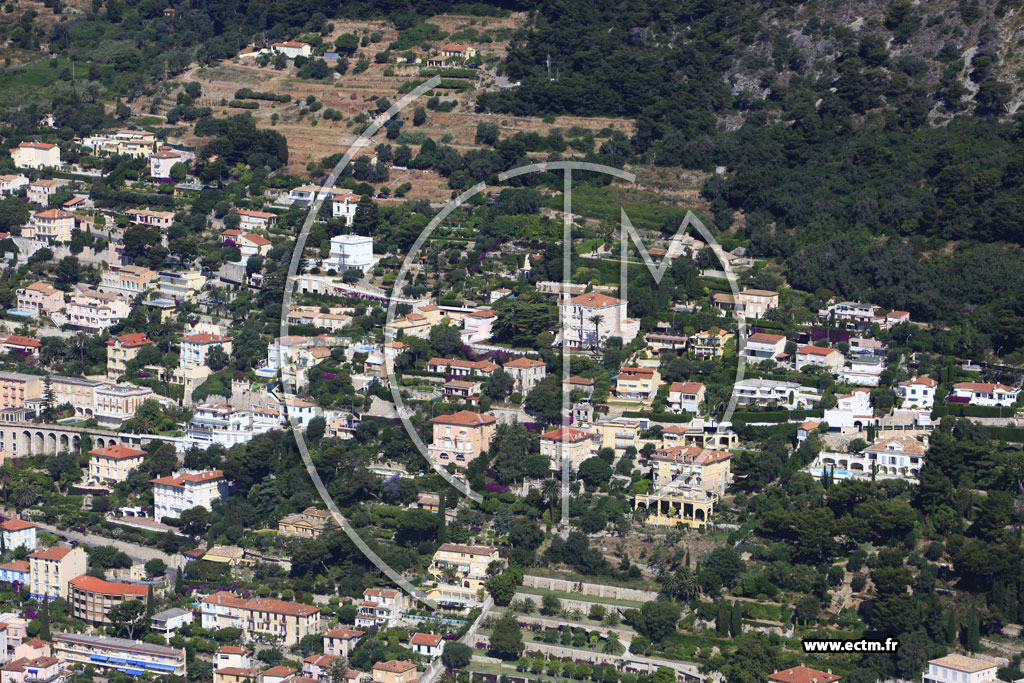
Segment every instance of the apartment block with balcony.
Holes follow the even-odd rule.
[[[202,289],[206,282],[206,277],[199,271],[178,272],[162,271],[158,275],[157,287],[161,296],[176,302],[183,302],[192,300]]]
[[[7,408],[22,408],[26,400],[42,398],[42,376],[11,372],[0,372],[0,409]]]
[[[299,603],[263,598],[243,599],[230,592],[220,591],[207,597],[201,603],[202,628],[217,629],[231,626],[242,629],[243,637],[268,636],[286,646],[297,644],[303,637],[319,632],[320,608]]]
[[[483,590],[487,575],[487,569],[491,562],[500,560],[499,550],[494,547],[445,543],[440,546],[434,554],[428,571],[438,585],[428,592],[429,596],[441,602],[468,607],[477,603],[479,592]]]
[[[686,412],[695,414],[699,413],[706,395],[706,386],[699,382],[674,382],[670,385],[667,400],[667,406],[670,412],[679,413]]]
[[[129,314],[131,309],[128,301],[118,295],[93,289],[86,285],[77,284],[66,310],[66,324],[90,333],[98,333],[119,322]]]
[[[4,551],[12,551],[20,547],[24,548],[30,552],[35,550],[37,544],[36,525],[32,523],[19,519],[9,519],[0,524],[0,535],[2,538]]]
[[[130,265],[110,265],[101,275],[101,279],[99,287],[101,290],[134,297],[149,290],[156,285],[159,276],[157,272],[145,267]]]
[[[614,390],[616,398],[635,401],[645,401],[653,398],[661,382],[660,372],[655,368],[633,367],[623,367],[615,379],[615,386]]]
[[[324,531],[335,526],[335,521],[330,512],[310,506],[301,512],[286,516],[278,521],[278,535],[302,538],[317,538],[322,535]]]
[[[36,282],[17,290],[17,306],[19,310],[29,312],[37,317],[62,311],[65,307],[64,296],[62,292],[49,283],[43,282]]]
[[[743,350],[743,354],[749,363],[759,363],[768,360],[777,361],[784,356],[786,340],[785,336],[765,333],[757,333],[749,336]]]
[[[572,348],[595,348],[610,337],[620,337],[625,345],[631,342],[639,332],[639,321],[626,317],[627,301],[596,292],[586,292],[559,303],[561,322],[560,329],[564,327],[564,338],[561,342]]]
[[[140,642],[121,638],[103,637],[74,633],[54,633],[53,638],[54,655],[63,659],[70,664],[93,665],[101,674],[114,670],[134,676],[139,676],[148,672],[158,676],[166,674],[185,678],[187,673],[186,668],[185,654],[183,650]]]
[[[146,600],[149,588],[142,585],[109,582],[92,576],[82,575],[69,580],[69,600],[73,616],[84,621],[92,627],[104,626],[112,623],[109,618],[109,611],[117,605],[128,600]]]
[[[68,588],[70,579],[87,573],[87,557],[83,548],[79,547],[74,548],[53,547],[43,550],[38,550],[28,555],[30,567],[30,597],[39,600],[46,599],[51,601],[60,598],[68,599],[69,593]]]
[[[23,228],[23,236],[53,244],[70,242],[72,230],[75,226],[75,214],[60,209],[49,209],[32,215],[29,225]]]
[[[407,596],[402,592],[394,589],[376,588],[368,588],[364,590],[363,600],[357,603],[357,614],[354,625],[358,628],[376,628],[394,625],[404,610],[408,609],[409,603]]]

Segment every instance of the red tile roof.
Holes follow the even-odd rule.
[[[105,343],[109,345],[115,345],[119,343],[121,346],[130,348],[143,346],[155,343],[149,339],[145,333],[129,333],[113,337]]]
[[[29,558],[60,561],[70,553],[72,552],[72,548],[52,547],[47,549],[36,551],[28,555]]]
[[[570,300],[572,304],[591,308],[602,308],[615,305],[622,303],[620,299],[596,292],[589,292],[574,297]]]
[[[211,334],[209,333],[199,333],[182,337],[181,341],[185,342],[205,344],[208,343],[219,343],[228,341],[232,341],[232,337]]]
[[[111,445],[90,451],[90,455],[107,457],[117,460],[131,458],[138,458],[145,455],[145,451],[118,445]]]
[[[475,413],[469,411],[463,410],[450,415],[445,415],[432,418],[431,422],[441,424],[450,424],[462,426],[479,426],[496,423],[496,418],[491,415]]]
[[[392,661],[378,662],[373,665],[373,670],[380,670],[395,673],[403,673],[411,669],[415,669],[415,664],[408,660],[390,660]]]
[[[811,345],[806,345],[801,347],[797,350],[797,354],[826,356],[832,353],[839,353],[834,349],[827,348]]]
[[[411,645],[424,645],[430,647],[435,647],[441,643],[442,636],[434,634],[422,633],[415,633],[410,640]]]
[[[18,519],[11,519],[0,524],[0,528],[6,531],[19,531],[36,527],[35,524]]]
[[[703,384],[698,382],[673,382],[670,386],[670,392],[678,392],[688,394],[697,394],[706,387]]]
[[[774,344],[786,338],[784,336],[765,333],[756,333],[748,337],[748,341]]]
[[[579,429],[567,428],[559,428],[540,435],[540,439],[545,439],[557,441],[573,442],[573,443],[600,436],[599,434],[591,433]]]
[[[841,676],[809,668],[801,665],[769,675],[767,679],[781,683],[833,683],[840,680]]]
[[[183,489],[187,483],[200,483],[224,478],[222,470],[210,470],[201,472],[180,474],[151,479],[150,482],[156,484],[161,484]]]
[[[504,367],[523,368],[528,368],[545,366],[545,364],[542,360],[520,357],[504,363]]]
[[[93,593],[126,597],[133,596],[140,598],[146,597],[148,593],[148,587],[140,585],[115,583],[106,581],[92,576],[85,575],[72,578],[69,583],[73,588]]]
[[[444,543],[438,549],[439,551],[450,552],[454,552],[473,555],[489,555],[495,552],[495,548],[487,546],[476,546],[448,543]]]
[[[6,344],[36,348],[37,347],[41,347],[41,342],[35,339],[17,335],[13,335],[6,338],[4,342]]]

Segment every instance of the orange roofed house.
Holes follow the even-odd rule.
[[[378,662],[372,666],[372,679],[373,683],[416,683],[418,680],[418,673],[416,665],[410,661],[406,660],[392,660],[384,662]]]
[[[206,470],[204,471],[187,471],[168,476],[152,479],[155,511],[154,516],[158,521],[166,517],[180,518],[184,511],[201,506],[210,512],[213,502],[226,499],[228,495],[228,483],[221,470]]]
[[[143,347],[155,343],[147,337],[145,333],[130,333],[113,337],[107,340],[107,367],[106,378],[114,381],[127,373],[127,363],[135,358]]]
[[[513,378],[513,391],[525,395],[532,391],[546,376],[546,365],[542,360],[520,357],[504,363],[503,369]]]
[[[560,427],[540,435],[540,454],[549,458],[549,467],[552,472],[560,472],[563,466],[563,453],[571,472],[577,472],[582,462],[596,455],[602,444],[602,433],[593,433],[580,429],[565,427]]]
[[[74,617],[82,620],[94,627],[111,624],[108,614],[111,608],[127,600],[146,600],[149,588],[147,586],[132,584],[113,583],[92,576],[84,575],[70,579],[69,584],[70,594],[69,599]]]
[[[348,657],[352,650],[359,641],[361,637],[365,635],[364,631],[346,628],[336,628],[326,632],[323,637],[323,645],[325,654],[340,657]]]
[[[587,292],[559,302],[560,316],[564,323],[566,337],[561,342],[572,348],[595,348],[610,337],[620,337],[625,345],[631,342],[639,332],[639,321],[626,316],[626,301],[596,292]]]
[[[92,481],[103,483],[117,483],[126,480],[129,474],[140,466],[145,455],[145,451],[118,445],[110,445],[90,451],[91,458],[89,469],[89,474]]]
[[[355,621],[355,627],[372,628],[393,625],[399,617],[402,611],[408,608],[407,596],[400,591],[394,589],[378,588],[368,588],[364,590],[363,600],[357,603],[357,615]]]
[[[494,435],[497,421],[493,415],[481,414],[463,410],[453,414],[435,417],[431,421],[433,428],[433,438],[428,450],[431,459],[442,466],[452,463],[463,468],[471,461],[477,457],[488,447]]]
[[[305,636],[319,633],[320,608],[300,603],[264,598],[245,599],[227,591],[219,591],[205,598],[201,604],[202,626],[207,629],[230,627],[241,628],[244,637],[251,638],[261,635],[271,636],[285,646],[296,644]]]

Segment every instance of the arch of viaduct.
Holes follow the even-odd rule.
[[[82,436],[87,434],[92,438],[93,448],[118,445],[142,448],[153,440],[175,441],[174,440],[140,434],[116,433],[100,430],[85,429],[67,426],[26,423],[0,423],[0,451],[7,457],[25,457],[43,455],[53,455],[63,451],[77,451],[81,443]]]

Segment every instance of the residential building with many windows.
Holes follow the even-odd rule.
[[[186,677],[185,651],[172,648],[120,638],[103,637],[74,633],[54,633],[53,638],[54,655],[72,664],[92,665],[101,672],[116,670],[136,677],[148,672],[158,675],[166,674],[181,677]]]
[[[112,337],[106,341],[107,355],[106,378],[112,380],[117,380],[127,372],[127,363],[135,358],[143,347],[154,344],[144,333],[129,333]]]
[[[101,275],[101,281],[99,287],[102,290],[133,297],[145,292],[154,287],[159,277],[157,272],[148,268],[132,265],[121,265],[111,264]]]
[[[684,411],[695,414],[699,413],[706,394],[706,386],[699,382],[674,382],[670,385],[667,400],[667,406],[670,412],[679,413]]]
[[[428,571],[437,583],[437,587],[429,591],[429,596],[439,601],[467,605],[478,603],[478,592],[482,590],[487,577],[487,569],[490,563],[500,559],[498,549],[494,547],[445,543],[440,546],[434,554]]]
[[[576,472],[583,461],[596,455],[601,446],[602,439],[601,434],[568,427],[560,427],[539,435],[540,453],[549,459],[549,469],[553,472],[560,472],[563,466],[563,459],[567,461],[571,472]]]
[[[52,547],[44,550],[38,550],[29,554],[30,572],[30,596],[36,600],[46,599],[51,601],[60,598],[68,599],[68,589],[69,581],[73,578],[85,574],[87,569],[87,555],[82,547],[70,548]]]
[[[93,410],[93,415],[102,426],[114,428],[120,427],[123,422],[131,418],[145,401],[153,399],[156,395],[150,387],[128,383],[106,384],[96,388]]]
[[[504,363],[503,368],[513,379],[513,391],[525,395],[531,392],[546,376],[546,364],[541,360],[524,357],[520,357]]]
[[[21,142],[17,148],[12,148],[8,150],[12,158],[15,167],[39,169],[50,167],[61,167],[60,149],[57,145],[39,142]]]
[[[341,627],[329,630],[323,635],[323,646],[325,654],[347,658],[353,649],[365,632],[360,630]]]
[[[271,636],[283,645],[288,646],[298,643],[302,638],[319,632],[320,608],[299,603],[263,598],[243,599],[231,592],[219,591],[203,600],[201,606],[203,628],[216,629],[230,626],[242,629],[243,636],[249,638],[259,635]]]
[[[922,683],[981,683],[998,680],[997,674],[998,668],[997,663],[957,654],[951,654],[940,658],[929,661],[926,669],[922,675]]]
[[[127,600],[146,600],[149,588],[143,585],[115,583],[83,574],[69,580],[69,600],[73,616],[84,621],[92,627],[104,626],[112,623],[108,616],[110,609]]]
[[[463,410],[450,415],[437,416],[431,420],[433,431],[433,438],[428,450],[431,459],[442,466],[453,463],[460,467],[464,467],[488,447],[495,432],[497,420],[493,415],[475,413]]]
[[[158,522],[165,518],[180,518],[183,511],[198,507],[211,511],[213,502],[225,500],[229,492],[229,485],[221,470],[190,471],[186,470],[172,475],[152,479],[154,503],[154,517]]]
[[[938,383],[933,378],[926,377],[916,377],[908,381],[900,382],[897,386],[898,395],[902,402],[902,407],[906,409],[914,409],[929,410],[934,407],[935,390]]]
[[[10,519],[0,524],[0,535],[2,535],[3,547],[5,552],[14,550],[20,547],[24,547],[30,552],[35,550],[37,542],[36,533],[37,528],[35,524],[19,519]]]
[[[44,282],[36,282],[17,290],[17,306],[19,310],[29,312],[36,316],[47,315],[64,310],[65,305],[63,292],[55,288],[52,284]]]
[[[318,538],[327,529],[333,526],[335,522],[330,512],[310,506],[301,512],[286,516],[278,521],[278,535],[302,538]]]
[[[358,628],[376,628],[394,625],[403,611],[408,608],[408,600],[406,594],[398,590],[383,588],[368,588],[364,590],[363,600],[357,603],[357,614],[354,625]]]
[[[91,458],[89,468],[89,476],[92,481],[103,483],[116,483],[126,480],[129,474],[141,465],[145,455],[145,451],[118,445],[109,445],[90,451]]]
[[[951,396],[959,402],[966,402],[972,405],[991,406],[1011,406],[1015,404],[1018,397],[1019,389],[1002,384],[977,382],[960,382],[954,384]]]
[[[559,302],[560,316],[563,323],[565,337],[561,342],[572,348],[595,348],[610,337],[620,337],[625,345],[631,342],[639,332],[639,321],[628,318],[626,314],[627,302],[598,292],[587,292]]]

